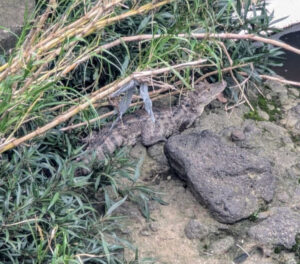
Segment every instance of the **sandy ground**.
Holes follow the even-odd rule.
[[[184,230],[186,225],[190,219],[196,219],[208,226],[218,226],[226,229],[226,226],[216,222],[211,216],[206,209],[199,205],[196,199],[180,180],[175,177],[168,181],[162,181],[160,184],[160,190],[165,194],[163,197],[168,204],[167,206],[158,206],[152,211],[151,216],[152,220],[147,223],[144,218],[139,217],[139,221],[130,221],[130,231],[132,240],[139,249],[139,255],[141,260],[150,259],[140,263],[159,264],[234,264],[233,259],[242,252],[238,246],[239,244],[249,251],[253,244],[243,244],[242,240],[236,240],[230,252],[219,255],[215,254],[209,250],[209,246],[218,237],[211,236],[206,240],[189,240],[186,236]],[[254,254],[242,264],[272,264],[272,260],[264,257],[260,254]],[[128,250],[125,253],[127,259],[133,259],[133,252]]]

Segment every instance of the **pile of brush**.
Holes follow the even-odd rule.
[[[225,78],[231,86],[232,105],[245,102],[251,106],[245,94],[250,82],[268,78],[265,73],[272,73],[268,67],[279,63],[277,59],[283,52],[277,47],[275,48],[268,43],[300,53],[290,46],[264,38],[261,34],[272,31],[269,25],[272,18],[266,12],[264,1],[259,1],[255,4],[248,1],[162,0],[158,1],[142,0],[97,0],[79,0],[65,1],[38,1],[37,8],[33,18],[27,22],[16,48],[7,58],[7,62],[0,66],[0,154],[57,127],[62,131],[89,125],[113,114],[114,110],[99,116],[97,110],[100,106],[106,106],[112,103],[109,97],[114,93],[133,82],[145,84],[152,89],[149,94],[151,100],[168,96],[169,92],[178,93],[185,88],[192,88],[197,82],[205,80],[214,82],[221,78]],[[139,96],[129,97],[128,107],[141,104]],[[254,41],[260,41],[266,45],[255,45]],[[238,34],[242,31],[247,33]]]

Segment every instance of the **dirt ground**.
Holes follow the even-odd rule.
[[[140,258],[145,260],[144,263],[167,264],[232,264],[235,257],[244,253],[241,248],[249,250],[255,245],[251,244],[244,245],[243,240],[237,241],[231,248],[228,253],[219,255],[215,254],[209,250],[210,246],[219,235],[213,236],[202,241],[196,240],[191,240],[186,237],[184,229],[190,219],[196,219],[208,226],[218,226],[220,230],[226,230],[227,226],[217,222],[212,218],[204,207],[200,206],[192,194],[181,180],[174,177],[172,179],[161,181],[158,188],[164,193],[163,199],[169,204],[165,206],[159,205],[154,206],[151,215],[152,220],[147,223],[145,219],[140,217],[139,221],[130,221],[130,231],[132,240],[139,249],[139,254]],[[242,263],[249,264],[269,264],[274,263],[270,259],[266,258],[258,251],[249,257]],[[126,253],[127,259],[133,259],[133,252],[128,250]],[[150,258],[147,262],[146,258]]]

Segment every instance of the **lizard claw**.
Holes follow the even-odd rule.
[[[222,103],[227,103],[228,100],[224,97],[223,93],[221,93],[217,95],[217,100]]]

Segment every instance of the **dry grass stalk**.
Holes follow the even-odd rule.
[[[38,43],[29,50],[27,48],[25,54],[21,49],[19,56],[17,56],[9,63],[0,66],[0,81],[4,80],[9,74],[11,75],[16,73],[24,67],[31,59],[40,60],[49,52],[53,54],[52,48],[60,47],[53,51],[56,55],[60,53],[62,48],[67,50],[78,43],[73,41],[71,45],[62,45],[65,40],[74,37],[84,37],[104,28],[105,27],[121,20],[153,10],[173,1],[174,0],[165,0],[155,4],[149,3],[134,10],[130,10],[120,15],[106,18],[107,12],[111,11],[116,5],[120,4],[123,0],[116,0],[105,6],[97,5],[85,16],[66,27],[63,28],[54,33],[48,33],[46,38],[40,39]],[[99,17],[99,13],[104,16],[95,21],[94,20],[93,16]],[[45,61],[47,65],[52,61],[54,56],[49,56],[52,58]],[[32,36],[27,42],[32,45]],[[69,65],[61,65],[61,68],[65,68]],[[42,22],[47,16],[41,18]],[[45,78],[50,78],[48,74]]]
[[[229,54],[227,49],[223,42],[218,42],[218,43],[222,48],[225,53],[228,60],[231,68],[229,70],[231,76],[234,81],[237,85],[240,91],[240,94],[242,98],[246,101],[248,105],[251,109],[253,112],[254,110],[254,109],[250,102],[245,94],[244,90],[242,86],[238,80],[236,78],[232,69],[233,63],[233,61],[230,55]]]

